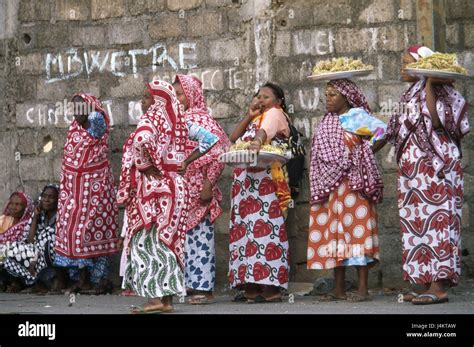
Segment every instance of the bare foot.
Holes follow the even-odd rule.
[[[423,294],[429,290],[430,285],[428,284],[424,284],[422,287],[416,288],[415,289],[408,292],[403,295],[403,301],[407,302],[411,302],[413,299],[417,297],[421,294]]]
[[[412,303],[415,304],[429,304],[441,302],[447,302],[448,300],[448,293],[445,291],[436,291],[431,289],[415,298],[413,298]]]
[[[143,307],[135,307],[129,312],[132,314],[139,314],[156,313],[161,312],[164,310],[164,306],[160,299],[156,299],[155,300],[151,300],[144,304]]]
[[[323,295],[319,297],[319,301],[325,302],[338,301],[343,301],[347,300],[347,296],[345,294],[341,295],[334,293],[328,293],[330,294]]]

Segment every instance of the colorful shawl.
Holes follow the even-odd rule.
[[[21,239],[30,231],[25,229],[27,229],[28,223],[31,218],[33,214],[34,207],[32,199],[26,193],[20,192],[14,192],[10,197],[17,195],[23,202],[26,206],[22,216],[17,223],[13,225],[9,228],[4,233],[0,234],[0,244],[22,240]],[[9,202],[4,209],[4,216],[8,210]]]
[[[348,112],[339,116],[339,120],[343,129],[348,132],[353,133],[360,136],[365,136],[370,138],[369,142],[372,146],[376,141],[382,140],[385,136],[387,125],[383,122],[369,114],[367,111],[362,108],[351,108]]]
[[[445,165],[442,145],[437,133],[433,127],[431,116],[427,106],[425,86],[427,80],[423,79],[413,84],[402,96],[400,103],[402,109],[400,113],[394,113],[390,119],[386,140],[394,144],[398,162],[402,154],[402,150],[410,135],[413,133],[418,137],[421,148],[428,155],[432,162],[436,174],[440,177],[444,176],[443,169]],[[457,145],[460,151],[460,140],[470,131],[467,112],[467,103],[458,91],[449,85],[436,85],[434,88],[437,100],[436,107],[439,119],[446,133]]]
[[[184,114],[186,120],[203,127],[212,133],[219,137],[219,142],[206,154],[188,166],[185,177],[189,184],[190,194],[190,207],[187,225],[188,231],[196,227],[209,213],[211,224],[221,215],[222,211],[220,204],[222,200],[222,194],[217,184],[217,182],[226,165],[218,160],[219,156],[226,151],[230,145],[230,141],[225,132],[216,120],[211,116],[205,102],[202,86],[202,82],[192,76],[177,74],[175,82],[180,82],[187,100],[188,108]],[[205,178],[209,179],[213,187],[213,197],[210,203],[203,205],[200,200],[200,196]],[[197,142],[187,139],[186,146],[186,155],[189,156],[197,146]]]
[[[180,111],[180,106],[174,88],[167,82],[155,80],[147,85],[154,98],[154,103],[142,117],[135,130],[128,138],[124,145],[122,160],[122,168],[117,202],[126,205],[128,224],[127,236],[128,242],[135,233],[143,229],[150,230],[155,226],[161,240],[175,255],[182,267],[184,263],[184,257],[183,248],[186,231],[187,209],[177,208],[188,201],[188,192],[182,184],[176,185],[181,181],[177,174],[178,166],[186,159],[185,150],[186,140],[188,132],[184,118]],[[153,166],[162,173],[162,177],[149,180],[139,171],[143,171]]]
[[[118,210],[116,202],[116,193],[114,185],[114,180],[108,158],[109,146],[109,117],[99,100],[91,94],[77,94],[96,111],[103,114],[107,127],[105,134],[99,139],[95,138],[74,119],[69,129],[65,146],[60,179],[60,192],[58,203],[55,250],[58,254],[71,258],[93,258],[111,254],[117,251],[116,245],[118,240],[117,230],[118,226]]]
[[[360,145],[349,151],[344,142],[344,131],[338,115],[334,113],[326,113],[315,131],[312,143],[310,173],[311,203],[320,203],[328,199],[329,195],[339,184],[343,178],[348,177],[350,190],[359,191],[372,201],[378,203],[382,200],[383,183],[369,141],[363,137]],[[352,107],[362,108],[370,114],[370,109],[365,97],[357,85],[351,81],[346,79],[333,80],[328,83],[341,93]]]

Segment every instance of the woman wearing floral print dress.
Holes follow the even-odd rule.
[[[230,230],[230,243],[229,280],[231,287],[245,290],[244,297],[251,302],[270,302],[281,301],[281,288],[288,288],[289,264],[288,254],[289,250],[287,234],[285,226],[284,213],[290,200],[290,194],[287,182],[283,179],[275,180],[272,171],[281,172],[281,165],[264,169],[235,169],[232,190]],[[250,150],[258,152],[262,145],[287,138],[289,134],[289,127],[285,112],[285,105],[284,94],[280,87],[271,83],[267,83],[260,90],[258,94],[258,107],[248,112],[247,116],[237,125],[231,136],[231,141],[241,140],[246,141],[251,141]]]
[[[458,284],[460,277],[461,217],[463,202],[463,169],[461,165],[461,140],[469,131],[466,100],[452,86],[453,81],[435,78],[417,79],[405,73],[405,66],[433,53],[430,49],[415,44],[407,49],[403,57],[401,75],[403,81],[413,83],[402,96],[398,113],[392,116],[388,130],[387,141],[394,144],[398,167],[398,199],[402,240],[403,279],[421,287],[404,295],[404,300],[419,305],[436,304],[448,301],[447,289]],[[385,142],[381,142],[376,148],[381,148]]]
[[[147,85],[142,100],[142,107],[144,114],[136,129],[129,137],[124,146],[122,161],[122,169],[118,201],[126,207],[128,229],[126,235],[128,245],[125,275],[123,281],[123,287],[134,292],[139,296],[148,298],[148,302],[142,307],[134,308],[131,313],[169,312],[173,310],[172,300],[174,295],[185,295],[184,276],[184,245],[188,212],[189,193],[183,175],[188,165],[205,153],[218,141],[217,136],[194,124],[187,124],[181,112],[174,88],[168,83],[156,80]],[[199,147],[186,158],[185,145],[188,136],[198,141]]]

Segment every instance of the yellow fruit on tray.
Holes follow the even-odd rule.
[[[422,58],[418,61],[407,65],[408,68],[424,69],[431,70],[438,70],[442,71],[453,72],[462,74],[467,75],[467,70],[458,64],[456,54],[442,53],[436,52],[428,57]]]
[[[373,69],[373,66],[364,64],[360,59],[356,59],[343,57],[341,58],[335,58],[328,60],[321,61],[317,63],[313,70],[313,74],[316,75],[325,73],[346,71],[363,70],[368,70]]]
[[[260,151],[262,152],[275,153],[273,154],[283,155],[286,150],[287,146],[286,144],[276,145],[266,144],[262,146],[261,147]],[[241,141],[243,142],[238,142],[229,148],[229,152],[237,151],[242,150],[246,150],[250,147],[250,142],[245,142]]]

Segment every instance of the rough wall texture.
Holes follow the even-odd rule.
[[[0,159],[0,202],[5,202],[11,192],[22,187],[35,197],[46,182],[58,180],[63,145],[70,117],[64,115],[62,103],[75,92],[86,91],[96,94],[105,102],[113,120],[110,157],[115,175],[118,179],[122,144],[140,116],[139,100],[145,83],[155,77],[171,81],[177,72],[194,73],[203,81],[208,103],[214,114],[229,132],[244,112],[256,85],[271,80],[281,84],[287,93],[287,100],[296,124],[308,139],[324,111],[324,85],[305,80],[317,60],[341,56],[351,56],[361,58],[375,67],[373,73],[359,81],[374,110],[388,121],[388,113],[382,107],[397,101],[406,86],[399,79],[401,53],[407,45],[416,42],[416,10],[413,0],[315,0],[311,1],[261,0],[39,0],[0,0]],[[388,147],[377,156],[384,173],[385,199],[379,208],[382,263],[371,272],[370,285],[401,286],[401,250],[396,199],[396,166],[386,160],[388,153]],[[447,19],[446,36],[449,51],[457,53],[462,64],[474,75],[474,4],[468,0],[446,0]],[[327,273],[305,270],[308,215],[308,181],[288,221],[292,256],[291,280],[310,281]],[[474,144],[471,135],[464,140],[465,200],[463,219],[463,250],[462,263],[464,276],[474,276],[474,213],[469,213],[474,200]],[[229,197],[224,202],[225,213],[217,223],[218,285],[226,284],[229,210]],[[457,85],[469,101],[474,100],[474,81]],[[231,171],[227,168],[220,184],[224,192],[230,191]]]

